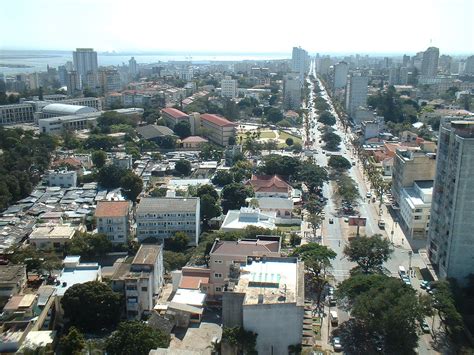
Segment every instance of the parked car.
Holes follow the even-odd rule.
[[[348,223],[349,222],[349,218],[347,217],[345,217],[344,220],[345,223]]]
[[[431,330],[430,327],[426,321],[427,320],[423,320],[421,324],[421,328],[424,333],[430,333]]]
[[[333,339],[333,343],[334,351],[340,351],[342,350],[342,346],[341,341],[339,337],[334,337]]]
[[[333,218],[329,218],[329,224],[333,224],[334,222]]]
[[[367,198],[371,198],[372,197],[372,193],[371,192],[367,192],[366,195]]]
[[[420,287],[422,289],[426,289],[429,285],[429,281],[423,280],[422,282],[421,280]]]

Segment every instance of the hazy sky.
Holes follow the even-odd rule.
[[[260,0],[11,0],[1,1],[0,10],[0,49],[42,49],[71,50],[77,47],[92,47],[100,51],[111,50],[122,51],[126,50],[202,52],[290,52],[292,46],[299,45],[311,52],[343,52],[412,53],[426,49],[431,44],[440,48],[441,53],[474,53],[474,0]]]

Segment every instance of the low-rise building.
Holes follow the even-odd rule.
[[[162,119],[163,118],[164,118],[167,124],[172,128],[178,123],[182,121],[188,122],[189,124],[189,115],[177,109],[173,108],[165,108],[161,110]]]
[[[249,226],[253,226],[272,230],[276,229],[276,213],[272,212],[262,213],[259,208],[243,207],[239,210],[229,210],[221,226],[220,230],[226,232],[243,230]]]
[[[218,116],[213,114],[202,114],[200,117],[201,128],[203,131],[203,135],[213,142],[221,146],[225,146],[229,145],[229,138],[235,139],[236,131],[236,124],[223,117]]]
[[[137,208],[136,216],[137,224],[137,238],[141,242],[150,238],[159,241],[163,241],[168,238],[173,236],[176,232],[184,232],[189,236],[193,245],[198,245],[200,230],[200,198],[142,198]]]
[[[159,143],[163,138],[163,137],[170,136],[175,136],[174,132],[169,128],[165,126],[161,126],[152,124],[151,125],[141,126],[136,129],[141,138]]]
[[[106,235],[113,244],[126,243],[130,232],[130,213],[131,205],[129,201],[98,201],[95,213],[98,233],[101,233]]]
[[[27,278],[26,269],[26,265],[0,265],[0,297],[9,297],[16,294],[20,293],[26,284]]]
[[[190,136],[181,140],[182,147],[186,149],[200,149],[203,144],[208,143],[208,140],[199,136]]]
[[[415,181],[412,187],[404,188],[401,190],[400,203],[400,212],[402,219],[403,226],[406,230],[409,237],[415,239],[426,239],[429,228],[430,213],[433,189],[433,183],[432,179],[427,181]]]
[[[258,334],[256,348],[259,355],[288,355],[288,346],[296,344],[301,344],[303,331],[304,309],[304,264],[295,258],[267,258],[259,261],[254,258],[248,258],[246,264],[240,266],[237,273],[233,275],[228,287],[223,295],[222,308],[223,327],[231,327],[240,326],[247,330]]]
[[[49,225],[42,225],[37,227],[33,230],[29,236],[29,243],[36,248],[46,250],[52,249],[57,250],[64,249],[65,245],[71,241],[76,232],[76,228],[68,224],[53,224]]]
[[[280,257],[281,239],[279,236],[257,236],[257,239],[247,239],[235,241],[227,241],[216,239],[209,253],[210,285],[208,292],[211,295],[219,297],[229,284],[229,278],[232,268],[240,264],[245,265],[248,257]]]
[[[251,179],[246,183],[253,188],[256,198],[269,197],[276,197],[287,198],[291,197],[292,188],[281,176],[275,175],[252,175]]]
[[[47,175],[48,183],[49,186],[70,187],[77,187],[77,171],[59,170],[50,170]]]
[[[127,318],[132,319],[141,319],[142,315],[151,312],[162,289],[164,269],[163,262],[163,245],[155,244],[142,244],[131,264],[124,263],[120,265],[117,271],[112,277],[112,288],[116,291],[124,292],[125,298],[125,305]]]

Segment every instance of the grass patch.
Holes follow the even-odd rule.
[[[287,232],[294,232],[302,230],[300,225],[277,225],[277,227],[279,231],[284,233]]]

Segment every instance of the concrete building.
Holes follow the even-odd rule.
[[[53,103],[47,105],[43,108],[39,118],[46,118],[62,116],[75,115],[89,113],[97,112],[97,109],[91,107],[85,106],[73,105],[61,103]]]
[[[433,78],[437,76],[439,56],[439,49],[435,47],[429,47],[423,54],[421,66],[421,75],[428,78]]]
[[[174,128],[175,125],[181,121],[190,122],[190,118],[189,115],[177,109],[173,108],[165,108],[161,110],[162,119],[163,118],[164,119],[169,127]]]
[[[69,73],[68,71],[66,78],[67,94],[70,96],[74,96],[79,93],[80,93],[81,89],[81,80],[79,75],[77,71],[70,71]]]
[[[136,76],[138,73],[138,66],[136,61],[134,57],[130,57],[132,58],[129,61],[129,74],[132,76]]]
[[[255,198],[272,197],[288,198],[291,197],[293,188],[280,176],[276,175],[257,175],[253,174],[246,184],[251,186],[255,193]]]
[[[98,201],[94,215],[96,219],[98,233],[105,234],[113,244],[120,244],[127,243],[128,237],[130,233],[130,213],[131,205],[129,201]]]
[[[216,296],[220,296],[229,283],[229,275],[233,267],[240,264],[245,265],[248,257],[280,257],[281,239],[279,236],[258,236],[257,239],[242,240],[234,241],[223,241],[216,239],[209,253],[210,283],[209,294]]]
[[[331,60],[329,56],[325,56],[325,57],[320,58],[318,67],[317,68],[318,73],[319,73],[322,75],[328,75],[330,68],[331,64]]]
[[[200,149],[202,145],[208,143],[208,140],[199,136],[190,136],[181,140],[182,147],[186,149]]]
[[[48,186],[72,187],[77,187],[77,171],[59,170],[48,170],[47,176]]]
[[[81,89],[82,87],[82,83],[85,82],[87,72],[98,73],[98,66],[97,53],[91,48],[77,48],[73,53],[73,58],[74,68],[80,78],[81,82]]]
[[[285,110],[296,110],[300,108],[302,99],[302,86],[301,77],[295,73],[291,73],[284,76],[283,87],[283,106]]]
[[[13,295],[19,294],[24,287],[25,287],[27,279],[26,270],[26,265],[0,265],[0,296],[8,298]]]
[[[200,115],[200,119],[202,134],[211,141],[221,146],[225,146],[229,145],[229,139],[231,138],[235,139],[236,132],[236,128],[237,124],[223,117],[208,113]]]
[[[116,272],[112,277],[112,288],[116,291],[124,292],[125,298],[125,306],[128,319],[133,319],[140,320],[143,314],[148,314],[152,311],[157,299],[161,292],[163,281],[164,268],[163,263],[163,245],[153,244],[142,244],[139,249],[131,264],[123,263],[119,266]]]
[[[334,77],[333,86],[334,90],[340,89],[345,87],[347,83],[347,79],[349,66],[347,62],[342,61],[334,65]]]
[[[0,125],[7,125],[12,124],[27,123],[35,121],[34,120],[35,107],[32,105],[24,103],[19,104],[5,105],[0,106]]]
[[[432,199],[433,183],[432,179],[427,181],[415,181],[412,187],[402,188],[399,206],[400,206],[400,214],[402,218],[403,227],[408,233],[409,238],[418,239],[426,239],[429,227],[431,203]]]
[[[221,96],[232,99],[236,98],[237,96],[238,83],[236,79],[232,79],[230,76],[226,76],[225,78],[221,80]]]
[[[291,66],[291,71],[298,73],[300,76],[301,80],[303,80],[305,74],[308,72],[310,63],[310,58],[307,51],[303,49],[300,47],[293,47],[292,53]]]
[[[66,243],[69,243],[75,234],[77,229],[69,224],[53,224],[51,225],[41,225],[35,228],[31,233],[28,238],[31,245],[37,249],[48,250],[57,250],[64,249]]]
[[[258,333],[256,348],[259,355],[287,355],[289,345],[301,344],[302,340],[304,312],[304,264],[295,258],[271,258],[267,257],[264,261],[257,258],[248,258],[246,263],[240,266],[232,276],[227,289],[223,294],[222,311],[223,326],[228,327],[242,326],[246,330]]]
[[[470,75],[474,75],[474,55],[470,55],[466,60],[464,68],[464,73]]]
[[[447,118],[442,121],[440,129],[438,142],[436,174],[432,202],[428,241],[428,252],[430,260],[437,270],[440,277],[448,277],[455,278],[462,286],[467,283],[466,277],[474,271],[474,237],[473,233],[474,227],[474,219],[472,214],[474,199],[474,145],[474,120],[459,120]]]
[[[398,148],[395,153],[392,171],[392,195],[395,203],[399,205],[401,204],[402,188],[412,188],[415,181],[425,181],[433,180],[435,176],[436,166],[436,154],[426,152],[418,148],[407,147],[405,148]]]
[[[367,102],[368,84],[368,77],[356,75],[352,75],[348,83],[346,91],[346,110],[350,117],[354,117],[355,111],[358,107],[365,107]]]
[[[200,230],[200,198],[151,198],[147,197],[141,199],[136,211],[137,229],[137,239],[141,242],[149,238],[155,239],[160,242],[172,236],[177,232],[184,232],[189,236],[192,245],[197,245],[199,240]]]
[[[224,232],[239,231],[244,230],[246,227],[251,226],[273,230],[277,229],[276,224],[276,212],[269,212],[263,213],[259,208],[243,207],[239,210],[229,210],[221,226],[220,230]]]
[[[69,130],[74,131],[86,129],[93,127],[97,125],[97,118],[103,113],[99,112],[91,112],[93,113],[88,113],[73,115],[62,116],[39,119],[38,122],[40,132],[44,133],[53,134],[61,134],[65,130]]]
[[[112,92],[120,91],[122,89],[122,85],[120,77],[120,73],[115,69],[103,69],[98,72],[98,79],[102,94],[106,94]]]

